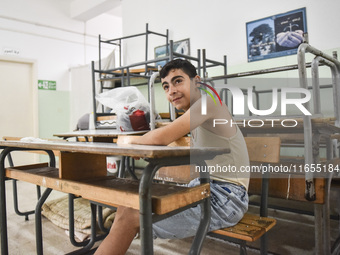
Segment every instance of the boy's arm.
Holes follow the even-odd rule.
[[[135,144],[158,145],[167,145],[174,141],[188,134],[192,130],[196,128],[202,124],[209,119],[213,118],[214,112],[210,110],[210,114],[205,115],[201,115],[201,100],[198,100],[192,105],[188,111],[174,121],[169,124],[165,126],[151,131],[140,137],[136,137],[130,142]],[[207,101],[209,110],[209,104],[214,103],[208,99]]]
[[[157,145],[167,145],[183,136],[187,135],[190,131],[190,111],[188,111],[177,119],[169,124],[165,126],[151,131],[140,137],[137,137],[130,142],[136,144]]]

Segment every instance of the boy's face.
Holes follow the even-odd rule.
[[[193,103],[193,95],[195,95],[195,90],[194,79],[190,79],[188,75],[180,69],[172,69],[166,77],[161,79],[162,85],[167,97],[168,101],[176,107],[176,109],[181,110],[187,111],[190,107],[191,103]]]

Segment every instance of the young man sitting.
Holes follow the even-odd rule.
[[[215,105],[213,98],[206,97],[207,114],[201,114],[201,106],[202,100],[200,88],[200,78],[197,74],[196,69],[189,61],[177,59],[168,63],[162,68],[160,75],[163,89],[169,102],[177,108],[186,112],[170,124],[149,132],[143,136],[135,138],[131,143],[150,145],[167,145],[191,132],[193,146],[230,148],[230,153],[217,156],[212,160],[206,161],[208,166],[220,166],[222,170],[224,166],[239,170],[241,166],[249,166],[249,159],[246,145],[242,133],[236,125],[214,125],[214,119],[225,119],[230,123],[232,118],[226,105]],[[242,173],[238,171],[220,172],[210,173],[211,205],[211,221],[209,231],[236,225],[248,208],[248,196],[247,192],[249,181],[249,173]],[[131,208],[123,207],[118,207],[115,219],[109,234],[101,244],[95,254],[125,254],[134,238],[139,230],[139,211]],[[200,219],[200,207],[196,206],[153,224],[154,237],[170,239],[194,236],[199,225]],[[199,184],[199,178],[191,181],[187,186],[191,187]]]

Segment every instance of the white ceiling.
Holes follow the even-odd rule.
[[[70,14],[71,18],[83,21],[86,21],[104,13],[116,16],[121,17],[121,0],[60,0],[69,6]]]

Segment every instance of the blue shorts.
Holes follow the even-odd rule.
[[[211,221],[209,231],[211,231],[235,225],[240,221],[245,213],[248,209],[248,195],[246,190],[243,186],[239,186],[233,183],[210,181],[211,201]],[[154,238],[175,239],[180,239],[196,235],[197,229],[200,222],[201,210],[200,206],[195,206],[170,217],[153,224],[153,230]],[[191,181],[188,185],[189,188],[200,184],[199,178],[198,178]]]

